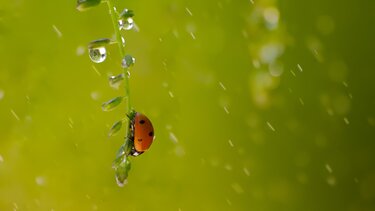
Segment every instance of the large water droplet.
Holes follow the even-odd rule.
[[[99,47],[95,48],[89,48],[89,56],[92,61],[96,63],[100,63],[104,61],[105,61],[107,55],[106,52],[106,48],[104,47]]]
[[[125,18],[119,19],[118,23],[119,25],[119,29],[122,30],[131,30],[134,26],[134,21],[130,16],[129,18]]]
[[[135,61],[135,58],[130,55],[127,55],[123,58],[122,63],[122,67],[124,68],[128,68],[134,65]]]
[[[118,89],[120,85],[124,78],[124,74],[122,74],[124,73],[120,74],[116,76],[110,76],[109,79],[109,85],[113,88]]]

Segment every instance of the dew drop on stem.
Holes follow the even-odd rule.
[[[135,58],[130,55],[126,55],[122,60],[122,67],[124,68],[128,68],[134,65],[135,61]]]
[[[131,30],[134,26],[134,20],[130,17],[128,18],[122,18],[118,20],[119,28],[121,30]]]

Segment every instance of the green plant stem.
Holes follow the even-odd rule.
[[[125,50],[123,46],[122,39],[122,38],[118,24],[118,15],[114,7],[114,0],[106,0],[109,9],[109,13],[111,17],[114,30],[117,43],[119,48],[121,58],[122,60],[125,56]],[[125,96],[127,100],[126,114],[128,114],[131,110],[130,96],[129,85],[129,79],[128,75],[127,70],[126,68],[123,68],[124,78],[124,82]],[[127,137],[128,137],[129,133],[129,127],[125,127],[125,137]],[[125,138],[125,146],[130,146],[129,139]]]

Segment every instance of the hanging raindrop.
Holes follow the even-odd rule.
[[[89,48],[89,56],[92,61],[96,63],[103,63],[101,62],[105,61],[107,55],[106,52],[106,48],[104,47],[98,47],[94,48]]]
[[[126,55],[122,60],[122,67],[124,68],[128,68],[134,65],[135,61],[135,58],[130,55]]]
[[[134,26],[134,20],[131,18],[128,18],[124,19],[119,19],[118,23],[119,25],[119,29],[122,30],[131,30]]]
[[[100,63],[104,61],[105,60],[107,55],[105,45],[111,44],[111,40],[107,38],[101,38],[103,39],[98,39],[91,42],[90,42],[88,46],[89,50],[89,55],[91,60],[96,63]]]

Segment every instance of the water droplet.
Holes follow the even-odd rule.
[[[54,25],[52,25],[53,28],[59,38],[63,37],[62,36],[62,34],[60,30]]]
[[[197,39],[196,38],[195,34],[192,32],[190,32],[190,34],[193,40]]]
[[[223,108],[226,113],[229,114],[230,113],[227,107],[225,105]]]
[[[225,92],[226,88],[222,82],[219,82],[220,87],[221,87]]]
[[[243,170],[246,176],[250,176],[250,171],[245,167],[244,166]]]
[[[5,94],[3,90],[0,89],[0,100],[2,100],[3,99]]]
[[[242,194],[244,191],[242,187],[237,183],[233,183],[231,186],[237,194]]]
[[[100,47],[96,48],[89,48],[89,56],[92,61],[96,63],[100,63],[104,61],[105,61],[107,55],[106,52],[106,48],[104,47]]]
[[[261,62],[270,64],[271,63],[275,62],[276,59],[283,54],[284,50],[284,46],[282,44],[278,43],[271,43],[264,45],[260,50],[260,56]]]
[[[85,47],[81,46],[78,46],[76,50],[76,55],[79,56],[83,55],[85,51]]]
[[[130,55],[126,55],[122,60],[122,67],[124,68],[128,68],[134,65],[135,61],[135,58]]]
[[[303,70],[300,64],[297,64],[297,68],[301,71],[299,72],[303,72]]]
[[[343,119],[346,124],[349,125],[350,123],[348,118],[346,117]]]
[[[174,95],[172,91],[169,91],[169,94],[171,98],[174,98]]]
[[[270,64],[269,69],[270,74],[275,77],[278,77],[282,75],[283,71],[283,65],[280,63],[275,62],[275,63]]]
[[[234,147],[234,145],[231,139],[229,139],[228,142],[231,147]]]
[[[124,97],[117,97],[115,98],[114,98],[102,104],[102,106],[101,106],[103,111],[110,111],[114,109],[122,102],[123,98]]]
[[[175,154],[179,157],[183,157],[185,155],[185,151],[183,147],[181,146],[176,146],[175,150]]]
[[[264,18],[266,22],[267,27],[270,29],[275,29],[277,27],[279,20],[279,12],[276,8],[270,7],[271,8],[266,8],[263,13]]]
[[[101,94],[99,92],[95,91],[94,91],[90,93],[91,98],[96,101],[97,99],[98,101],[101,97]]]
[[[124,78],[124,74],[122,74],[124,73],[120,74],[116,76],[110,76],[109,79],[109,85],[113,88],[118,89],[120,85]]]
[[[126,38],[122,37],[121,36],[122,46],[125,47],[126,43],[125,39]]]
[[[226,164],[224,167],[227,171],[231,171],[232,170],[232,166],[230,164]]]
[[[16,118],[16,120],[20,121],[20,118],[19,117],[13,109],[10,110],[12,115]]]
[[[122,120],[115,122],[110,129],[109,133],[108,134],[109,137],[117,135],[120,130],[122,127],[123,120]]]
[[[193,15],[189,8],[186,7],[185,9],[187,13],[191,16],[193,16]]]
[[[130,17],[128,18],[126,18],[122,19],[122,18],[118,20],[119,28],[121,30],[131,30],[134,26],[134,20]]]
[[[170,132],[169,135],[170,141],[171,139],[174,143],[178,143],[178,140],[176,136],[173,132]]]
[[[258,67],[259,69],[261,65],[259,61],[259,60],[253,60],[252,63],[254,67],[258,69]]]
[[[69,127],[73,129],[74,124],[73,120],[69,117],[68,119],[68,123]]]
[[[41,176],[37,176],[35,179],[36,184],[39,186],[44,186],[46,182],[45,179],[45,177]]]
[[[333,172],[331,166],[328,164],[326,164],[325,167],[329,173],[332,173]]]
[[[302,106],[304,105],[304,102],[302,98],[300,97],[299,96],[299,101]]]
[[[275,128],[269,123],[271,122],[266,122],[269,128],[274,132],[275,132]]]
[[[4,162],[4,160],[1,154],[0,156],[0,163]]]
[[[101,74],[98,70],[93,64],[92,66],[93,70],[95,71],[98,76],[101,76]]]

